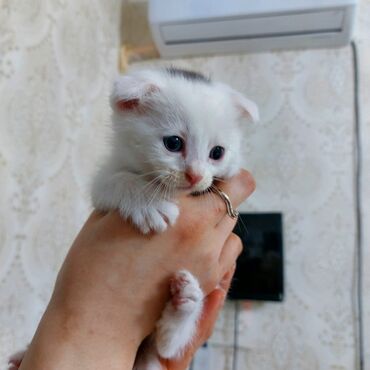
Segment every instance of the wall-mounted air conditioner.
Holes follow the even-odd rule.
[[[276,49],[282,49],[342,46],[349,42],[352,30],[356,0],[181,0],[149,0],[149,20],[154,40],[161,56],[170,57],[207,54],[262,51]]]

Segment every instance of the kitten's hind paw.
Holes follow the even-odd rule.
[[[203,305],[203,293],[196,278],[188,271],[183,270],[176,273],[170,282],[171,300],[167,304],[162,314],[161,318],[157,323],[155,340],[158,352],[162,358],[175,358],[181,355],[187,346],[191,342],[197,327],[197,323],[202,311]]]
[[[9,360],[7,370],[15,370],[19,368],[26,352],[27,348],[26,349],[18,352],[12,355]]]
[[[168,225],[173,225],[176,221],[179,214],[179,210],[176,204],[168,201],[160,201],[155,204],[133,210],[130,217],[132,221],[139,229],[142,233],[146,234],[152,231],[159,233],[163,232],[167,229]]]
[[[176,310],[181,311],[185,313],[192,313],[194,310],[199,311],[199,309],[202,305],[203,293],[196,278],[189,272],[185,270],[182,270],[177,272],[171,280],[170,284],[171,300],[173,306]]]

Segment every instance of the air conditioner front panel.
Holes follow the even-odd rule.
[[[288,36],[327,33],[336,33],[341,32],[343,24],[344,14],[343,9],[332,9],[324,11],[277,15],[268,15],[257,17],[246,17],[218,20],[207,20],[192,22],[186,22],[170,24],[162,24],[160,30],[163,41],[166,45],[171,45],[191,43],[234,40],[259,38],[264,38]]]
[[[354,16],[357,0],[276,0],[272,1],[250,0],[183,0],[179,1],[167,0],[149,0],[149,17],[153,38],[162,57],[196,56],[194,55],[233,53],[302,48],[335,47],[348,44],[353,31]]]
[[[210,19],[237,17],[241,15],[257,17],[262,16],[267,14],[296,13],[308,11],[322,11],[327,9],[344,8],[355,5],[358,0],[260,0],[149,0],[149,16],[152,23],[182,22],[192,20],[196,21]]]

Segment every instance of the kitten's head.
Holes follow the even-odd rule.
[[[134,72],[120,77],[116,80],[111,98],[113,111],[114,137],[114,153],[120,167],[142,174],[147,174],[147,179],[167,184],[171,191],[184,190],[190,192],[203,191],[210,187],[214,178],[227,178],[237,173],[240,168],[242,127],[247,120],[258,120],[258,110],[255,104],[224,84],[213,82],[202,75],[194,72],[171,68],[163,70],[149,70]]]

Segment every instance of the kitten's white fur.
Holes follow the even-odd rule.
[[[206,190],[212,183],[214,176],[229,177],[237,173],[240,167],[240,152],[241,138],[240,121],[244,114],[250,115],[254,120],[258,119],[258,110],[254,104],[224,84],[212,82],[206,83],[191,80],[160,71],[149,71],[145,70],[121,76],[116,80],[111,98],[113,113],[113,142],[111,154],[96,177],[92,189],[92,198],[95,207],[99,209],[118,209],[124,218],[129,219],[144,233],[165,231],[167,225],[175,223],[178,213],[175,199],[176,191],[189,185],[184,175],[187,169],[203,175],[202,180],[190,192]],[[170,152],[163,146],[163,136],[178,135],[186,140],[186,156]],[[209,152],[216,144],[225,147],[225,154],[221,161],[209,160]],[[138,105],[137,109],[119,109],[119,102],[137,100]]]
[[[111,97],[113,130],[112,151],[95,177],[92,188],[92,200],[95,207],[101,210],[118,209],[122,216],[131,221],[142,233],[157,232],[164,232],[168,226],[174,224],[179,214],[179,210],[176,204],[176,196],[181,191],[191,193],[205,190],[211,186],[214,178],[227,178],[236,174],[240,169],[242,128],[246,117],[258,121],[258,110],[256,105],[226,85],[200,78],[180,70],[173,69],[171,74],[168,70],[148,70],[133,72],[116,79]],[[135,370],[161,370],[158,355],[166,358],[179,357],[193,337],[203,306],[203,293],[196,278],[189,271],[180,271],[173,278],[171,284],[171,299],[167,304],[157,325],[155,331],[138,354],[135,364]],[[181,137],[185,142],[185,150],[180,153],[168,151],[163,142],[163,137],[173,135]],[[223,158],[217,161],[209,158],[210,150],[215,146],[223,146],[225,150]],[[196,185],[190,186],[185,174],[188,171],[201,175],[202,179]]]

